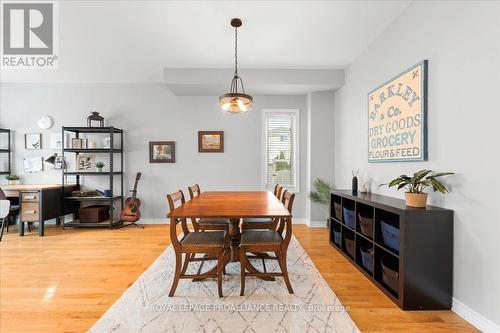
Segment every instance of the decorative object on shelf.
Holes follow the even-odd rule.
[[[41,134],[39,133],[28,133],[30,134],[25,134],[25,149],[32,150],[40,150],[42,147]]]
[[[432,186],[433,190],[445,194],[449,192],[448,189],[436,178],[440,177],[455,174],[451,172],[438,173],[433,175],[431,174],[432,170],[424,170],[426,169],[415,172],[412,176],[402,175],[391,181],[387,184],[381,184],[380,186],[388,185],[388,187],[397,186],[398,190],[405,188],[406,206],[425,208],[427,200],[428,194],[423,191],[428,187]]]
[[[95,155],[85,154],[79,154],[76,161],[77,165],[77,170],[80,171],[91,171],[93,168],[95,164]]]
[[[149,163],[175,163],[175,141],[154,141],[149,143]]]
[[[24,172],[29,173],[35,173],[42,172],[43,170],[43,159],[40,157],[27,157],[29,158],[24,158]]]
[[[12,174],[8,174],[10,175],[5,175],[5,179],[7,180],[9,185],[16,185],[20,183],[20,177],[18,175]]]
[[[108,137],[107,137],[103,139],[103,148],[107,149],[111,148],[111,139]]]
[[[96,149],[97,147],[96,141],[89,139],[87,139],[87,148],[92,149]]]
[[[98,172],[102,172],[105,165],[105,163],[101,161],[98,161],[96,164],[97,173]]]
[[[62,149],[62,134],[60,133],[51,133],[50,136],[50,149]]]
[[[354,195],[357,194],[358,190],[358,178],[359,170],[352,170],[352,192]]]
[[[76,149],[82,149],[83,147],[83,139],[79,138],[72,138],[71,141],[71,148]]]
[[[370,178],[365,178],[361,180],[362,185],[361,188],[360,192],[363,193],[369,193],[370,189],[370,185],[371,181]]]
[[[71,197],[94,197],[98,195],[98,192],[96,191],[83,191],[80,190],[76,191],[72,191]]]
[[[231,26],[235,28],[235,66],[233,78],[231,82],[230,89],[229,93],[224,94],[219,97],[219,104],[223,110],[232,113],[241,113],[249,111],[253,105],[253,97],[245,93],[243,82],[241,78],[238,73],[238,58],[237,29],[242,26],[242,21],[238,18],[233,18],[231,21]],[[242,90],[239,92],[239,84]]]
[[[372,91],[368,93],[368,162],[411,161],[427,160],[427,59],[408,69]]]
[[[111,197],[112,193],[113,192],[109,189],[105,189],[104,191],[97,190],[96,188],[96,192],[97,192],[103,196],[108,198]]]
[[[198,152],[224,152],[224,131],[198,131]]]
[[[309,194],[309,196],[312,202],[318,203],[318,204],[327,206],[330,204],[331,192],[332,188],[330,184],[322,179],[319,178],[314,181],[313,185],[315,190],[312,190]]]
[[[50,116],[46,115],[44,115],[38,120],[37,124],[39,128],[45,130],[51,128],[53,124],[53,120]]]
[[[104,127],[104,119],[103,117],[99,115],[99,112],[93,111],[89,117],[87,117],[87,126],[90,127]],[[98,123],[98,126],[93,126],[94,121]]]

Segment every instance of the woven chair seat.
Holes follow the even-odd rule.
[[[209,231],[207,232],[191,232],[180,242],[184,246],[192,246],[213,247],[224,247],[225,231]]]
[[[243,223],[269,223],[273,222],[273,219],[271,218],[244,218],[243,221]]]
[[[279,233],[275,231],[261,230],[250,230],[248,231],[244,231],[241,235],[241,246],[260,245],[279,245],[282,243],[283,239]]]
[[[210,225],[224,225],[229,223],[229,219],[225,218],[200,218],[198,221],[199,224]]]

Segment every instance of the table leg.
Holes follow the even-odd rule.
[[[230,237],[231,237],[230,241],[231,253],[230,260],[233,262],[238,262],[239,260],[239,254],[240,232],[239,225],[240,219],[238,218],[232,218],[231,220],[230,218],[229,233]]]
[[[44,235],[44,221],[42,220],[40,221],[39,222],[39,237],[45,236]]]
[[[18,228],[19,230],[19,236],[24,236],[24,221],[23,223],[22,219],[20,219]]]

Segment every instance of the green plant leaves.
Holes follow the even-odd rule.
[[[311,191],[309,195],[310,198],[313,202],[325,205],[329,205],[330,201],[330,192],[332,188],[330,184],[323,180],[318,178],[314,181],[313,185],[315,189],[315,191]]]
[[[401,175],[397,178],[394,179],[387,184],[382,184],[379,186],[387,185],[390,187],[397,186],[397,190],[405,188],[407,192],[414,193],[421,193],[428,187],[432,186],[433,190],[444,194],[449,192],[447,188],[439,181],[435,178],[450,175],[455,174],[451,172],[444,172],[431,175],[432,170],[424,169],[418,171],[414,173],[412,177],[405,175]]]

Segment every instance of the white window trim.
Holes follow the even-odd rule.
[[[299,135],[300,131],[299,116],[299,109],[283,109],[262,109],[261,119],[262,131],[262,152],[261,171],[262,175],[261,180],[261,188],[264,190],[273,190],[274,186],[270,187],[266,187],[267,179],[267,143],[266,145],[267,137],[267,133],[266,118],[268,114],[283,113],[294,114],[295,118],[296,135],[295,139],[296,143],[296,152],[294,160],[295,164],[294,174],[295,182],[296,183],[294,187],[285,187],[289,190],[298,193],[300,190],[300,171],[299,173],[300,154],[299,150],[300,144]]]

